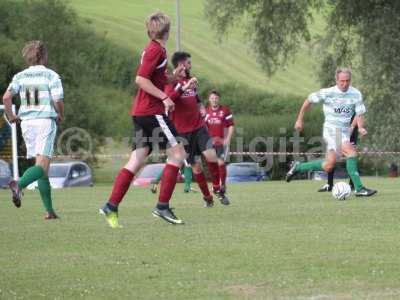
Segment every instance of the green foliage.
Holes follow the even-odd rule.
[[[396,132],[400,126],[400,121],[398,117],[400,110],[399,100],[400,94],[400,34],[399,30],[400,26],[400,3],[396,1],[379,1],[369,0],[367,1],[334,1],[330,22],[332,29],[333,42],[343,38],[343,32],[351,32],[351,39],[335,48],[333,54],[352,53],[349,57],[355,68],[361,76],[361,88],[364,93],[368,107],[369,146],[374,149],[400,151],[400,141]],[[391,162],[393,158],[386,157]],[[388,162],[383,161],[382,165]]]
[[[1,89],[5,89],[11,77],[16,71],[24,68],[20,54],[20,50],[26,41],[34,39],[43,40],[49,49],[49,66],[61,75],[65,91],[66,117],[64,128],[76,126],[86,129],[89,133],[95,137],[115,134],[115,126],[108,126],[116,118],[110,114],[109,103],[117,103],[113,108],[117,107],[121,108],[120,99],[113,99],[112,97],[119,97],[129,99],[129,92],[131,88],[131,76],[134,65],[132,56],[128,51],[116,47],[104,38],[87,29],[80,21],[77,16],[63,1],[53,0],[41,0],[16,2],[12,1],[2,1],[0,5],[0,18],[2,19],[1,34],[6,37],[0,46],[0,67],[4,72],[7,81],[0,81]],[[100,87],[109,93],[99,92]],[[124,106],[125,111],[130,106]]]
[[[310,56],[309,45],[302,42],[298,54],[286,68],[281,68],[272,76],[267,76],[253,54],[248,49],[248,39],[243,38],[244,25],[232,29],[228,38],[223,37],[220,42],[211,30],[210,25],[203,12],[204,1],[194,1],[186,0],[181,2],[182,48],[192,54],[194,64],[193,71],[197,76],[205,78],[217,86],[223,84],[235,82],[256,89],[273,93],[287,93],[301,95],[318,88],[317,78],[313,65],[314,57]],[[114,0],[111,5],[109,0],[69,0],[70,4],[83,19],[88,20],[90,28],[101,34],[105,34],[108,39],[120,47],[140,52],[148,41],[145,33],[144,20],[154,9],[159,9],[169,15],[172,19],[172,28],[167,46],[168,53],[171,55],[175,48],[176,23],[175,18],[175,0],[146,0],[136,1]],[[312,32],[322,30],[323,18],[318,18],[313,26]],[[110,4],[112,7],[112,14],[110,14]]]
[[[265,70],[269,74],[273,74],[278,68],[286,65],[294,56],[297,52],[302,42],[310,39],[308,23],[312,21],[312,10],[319,7],[321,1],[315,0],[300,0],[296,1],[288,0],[275,1],[271,0],[254,0],[250,1],[244,0],[206,0],[205,9],[206,15],[209,19],[211,23],[220,35],[224,34],[234,25],[244,17],[246,21],[246,38],[250,40],[252,49]]]
[[[231,27],[239,22],[245,22],[248,28],[247,33],[251,41],[252,48],[256,51],[267,72],[270,72],[288,61],[288,56],[297,52],[297,46],[300,40],[308,39],[309,23],[312,19],[311,9],[318,9],[327,17],[326,30],[317,37],[313,44],[313,48],[318,76],[321,86],[329,86],[334,82],[333,73],[338,66],[348,66],[353,68],[355,76],[352,81],[363,93],[368,109],[367,118],[368,122],[369,136],[365,145],[371,149],[399,151],[400,147],[397,131],[400,126],[400,105],[398,99],[400,95],[400,17],[400,1],[378,1],[374,0],[358,1],[337,0],[323,1],[287,1],[255,0],[251,1],[233,0],[219,0],[217,1],[206,1],[206,13],[217,32],[224,34]],[[381,162],[385,165],[394,159],[386,156],[386,160]],[[238,20],[240,16],[245,16],[244,20]]]

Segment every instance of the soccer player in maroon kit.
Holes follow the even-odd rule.
[[[226,167],[225,162],[229,149],[230,142],[234,132],[234,127],[233,116],[230,110],[227,106],[220,105],[220,95],[218,91],[214,90],[209,93],[209,104],[206,110],[206,122],[210,136],[213,138],[213,144],[217,154],[218,158],[219,170],[221,181],[221,188],[222,192],[226,192]]]
[[[172,63],[175,69],[174,72],[177,80],[170,84],[166,85],[165,92],[175,102],[175,109],[170,116],[181,138],[188,156],[187,161],[192,167],[194,177],[198,184],[202,192],[205,203],[205,207],[212,207],[214,203],[212,195],[210,193],[206,179],[201,167],[201,154],[205,157],[212,180],[214,192],[218,197],[222,205],[229,205],[229,199],[221,192],[218,159],[206,126],[205,121],[206,110],[202,104],[197,93],[197,79],[190,76],[191,64],[191,54],[184,52],[175,52],[172,57]],[[179,69],[180,65],[184,67]]]
[[[176,217],[168,205],[176,184],[177,175],[186,155],[182,144],[178,143],[176,129],[165,113],[173,111],[175,104],[164,92],[164,88],[167,83],[167,56],[165,45],[169,37],[170,23],[169,17],[159,11],[147,17],[146,24],[148,35],[151,40],[142,53],[140,65],[138,69],[135,81],[139,88],[131,110],[134,126],[134,149],[128,162],[120,171],[115,180],[111,194],[107,203],[100,209],[100,213],[104,214],[109,225],[113,228],[120,227],[118,220],[118,207],[130,186],[135,174],[139,171],[148,156],[155,146],[167,150],[168,161],[163,172],[158,203],[153,211],[153,215],[174,224],[183,224],[183,221]]]

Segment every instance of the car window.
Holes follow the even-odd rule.
[[[49,168],[49,177],[66,177],[67,175],[68,170],[68,166],[67,165],[63,165],[51,164]]]
[[[79,173],[79,176],[83,176],[87,175],[87,169],[85,165],[79,165],[77,169]]]
[[[9,177],[11,176],[11,172],[10,167],[8,163],[2,160],[0,160],[0,177]]]
[[[229,176],[257,176],[260,174],[259,169],[257,166],[245,165],[228,165],[227,172]]]
[[[87,171],[86,166],[78,164],[77,165],[73,165],[71,168],[70,175],[72,178],[76,178],[81,177],[87,174]]]
[[[9,167],[7,166],[0,165],[0,177],[9,177],[11,174]]]
[[[158,174],[163,171],[164,165],[162,164],[163,165],[157,164],[151,164],[145,166],[139,175],[138,178],[148,178],[157,177]]]

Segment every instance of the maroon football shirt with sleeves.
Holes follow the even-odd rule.
[[[167,81],[167,53],[165,48],[156,41],[152,40],[143,51],[140,64],[137,71],[137,75],[149,79],[158,89],[163,90]],[[162,100],[151,95],[139,88],[139,89],[134,99],[131,111],[131,115],[136,116],[143,116],[161,114],[165,114],[165,108]]]
[[[200,128],[205,125],[204,118],[201,116],[199,108],[199,97],[196,89],[187,89],[184,93],[181,88],[191,79],[189,78],[170,84],[166,85],[165,89],[165,93],[174,101],[175,105],[175,110],[169,115],[179,133],[187,133],[192,132]]]
[[[207,127],[210,135],[213,139],[213,145],[222,145],[224,138],[224,129],[233,125],[234,125],[233,116],[230,110],[227,106],[220,106],[215,110],[209,105],[206,110],[207,111],[206,120]]]

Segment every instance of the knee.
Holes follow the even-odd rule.
[[[331,172],[334,168],[335,163],[330,161],[326,161],[323,166],[324,171],[329,172]]]
[[[183,162],[186,158],[186,153],[183,147],[182,146],[178,146],[172,150],[168,158],[169,161],[180,166],[181,166]]]
[[[217,155],[215,151],[216,150],[212,148],[207,150],[202,153],[206,159],[208,163],[209,162],[217,162],[218,160]]]
[[[350,158],[356,159],[358,155],[357,156],[357,152],[353,152],[349,153],[347,156],[346,154],[346,159],[352,159]]]
[[[196,164],[192,165],[192,169],[194,174],[200,174],[202,171],[201,167],[199,163],[194,163]]]
[[[185,151],[183,147],[182,147],[176,152],[175,156],[176,160],[177,160],[182,163],[184,163],[182,162],[186,159],[186,155],[187,156]]]
[[[38,156],[36,159],[35,165],[40,167],[42,168],[45,175],[47,176],[50,163],[50,159],[48,157],[42,156]]]

